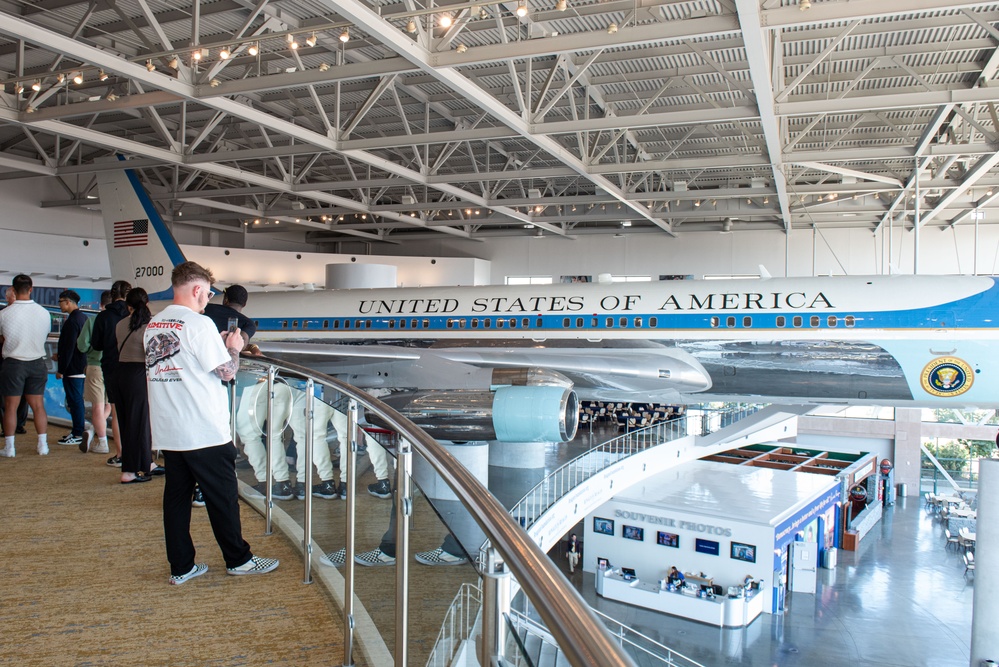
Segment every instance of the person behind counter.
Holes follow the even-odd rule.
[[[682,586],[685,580],[684,576],[675,566],[671,566],[667,578],[667,583],[677,586]]]

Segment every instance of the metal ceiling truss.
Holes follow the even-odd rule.
[[[54,177],[66,196],[44,206],[92,206],[93,174],[111,166],[96,159],[115,152],[129,158],[167,218],[216,230],[246,233],[283,232],[310,244],[352,240],[373,244],[447,236],[472,240],[543,233],[569,239],[588,234],[650,233],[669,236],[696,231],[879,228],[887,222],[948,226],[994,222],[999,204],[999,86],[999,3],[932,0],[880,3],[814,0],[625,1],[567,0],[527,0],[528,14],[520,17],[517,1],[451,2],[435,6],[416,0],[314,0],[292,3],[280,0],[116,0],[38,0],[0,6],[0,150],[0,178]]]

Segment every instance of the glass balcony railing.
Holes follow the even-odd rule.
[[[301,366],[264,357],[244,358],[233,391],[233,430],[251,466],[238,470],[243,497],[264,514],[267,531],[279,529],[301,544],[304,583],[322,579],[344,612],[344,664],[375,665],[450,665],[462,651],[475,653],[480,664],[531,664],[516,652],[516,641],[509,632],[510,599],[514,584],[530,600],[565,659],[571,665],[633,665],[632,660],[549,559],[501,505],[449,452],[393,409],[364,392]],[[434,508],[413,480],[414,457],[430,467],[493,546],[479,558],[470,558],[448,530],[449,513]],[[382,468],[384,460],[394,485],[388,498],[377,497],[354,482],[367,467]],[[363,428],[365,413],[375,413],[387,429]],[[297,453],[292,466],[284,451],[293,445]],[[425,562],[451,565],[430,568]]]

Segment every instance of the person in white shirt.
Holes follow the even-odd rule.
[[[206,573],[208,565],[195,562],[195,547],[190,534],[191,500],[195,484],[200,486],[214,534],[230,575],[262,574],[278,568],[279,560],[254,556],[241,531],[235,463],[237,452],[230,433],[230,413],[227,392],[219,380],[227,382],[235,376],[244,340],[239,329],[219,333],[210,319],[200,314],[213,295],[210,288],[214,280],[210,271],[193,262],[185,262],[175,267],[172,274],[173,302],[150,321],[144,334],[151,427],[159,449],[164,454],[166,473],[163,503],[165,540],[171,575],[169,583],[176,585]]]
[[[15,434],[17,408],[23,394],[31,409],[38,437],[37,450],[39,455],[49,454],[47,439],[47,416],[44,406],[43,397],[48,375],[46,360],[45,343],[51,328],[51,320],[47,311],[31,299],[33,284],[29,276],[19,273],[11,283],[17,299],[0,312],[0,341],[2,341],[4,362],[0,370],[0,394],[4,402],[4,448],[0,453],[4,457],[15,457]]]

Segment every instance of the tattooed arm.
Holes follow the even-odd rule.
[[[240,331],[238,329],[232,332],[226,332],[225,337],[226,349],[230,356],[229,361],[215,368],[213,371],[222,381],[227,382],[234,378],[239,367],[239,354],[245,343]]]

